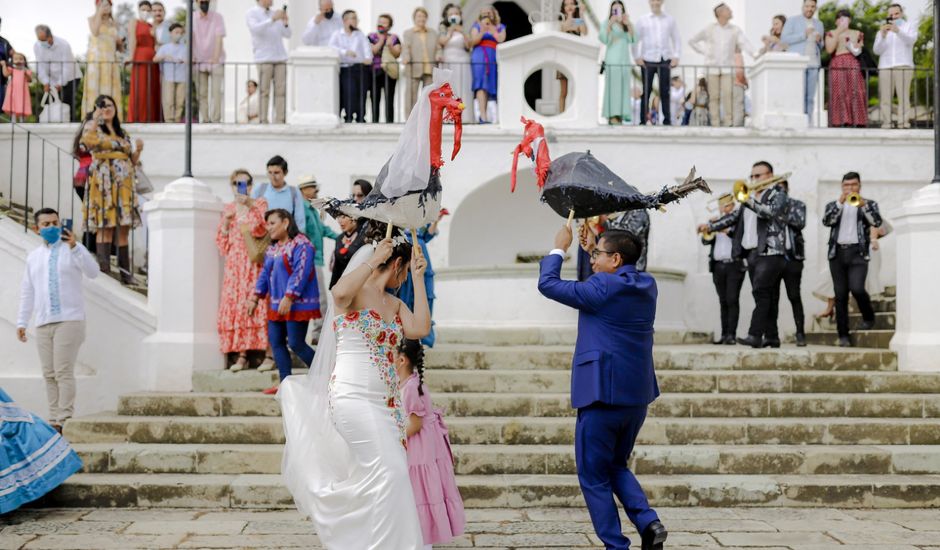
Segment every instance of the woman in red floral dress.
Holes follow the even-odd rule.
[[[830,126],[866,127],[868,120],[868,105],[866,79],[857,58],[862,52],[864,37],[862,31],[850,29],[851,15],[848,10],[838,10],[836,22],[836,28],[826,33],[825,40],[826,49],[832,56],[829,67],[829,112]]]
[[[252,178],[247,170],[235,170],[230,179],[235,200],[225,206],[217,234],[216,243],[225,261],[223,283],[217,322],[220,340],[220,349],[224,354],[237,353],[238,357],[231,367],[234,372],[248,367],[247,351],[266,350],[268,346],[266,308],[259,308],[249,317],[245,303],[254,295],[254,287],[263,264],[263,254],[260,263],[255,263],[250,258],[243,227],[247,228],[253,238],[263,238],[266,234],[264,215],[267,209],[266,199],[251,199]]]

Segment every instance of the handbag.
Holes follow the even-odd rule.
[[[387,43],[386,44],[382,51],[381,62],[381,67],[386,74],[390,79],[397,80],[399,76],[400,67],[398,61],[391,52]]]
[[[151,193],[154,191],[154,187],[151,181],[144,171],[141,165],[137,165],[135,172],[135,192],[142,195]]]
[[[54,87],[50,87],[50,91],[44,94],[40,103],[41,111],[38,119],[40,123],[61,123],[70,121],[71,107],[60,100],[58,92]]]
[[[251,262],[257,264],[263,264],[265,259],[265,254],[271,242],[270,236],[267,233],[264,237],[258,238],[253,236],[251,232],[251,227],[247,224],[240,224],[239,227],[244,239],[248,256]]]
[[[76,188],[83,188],[86,186],[89,174],[89,165],[80,165],[73,176],[73,186]]]

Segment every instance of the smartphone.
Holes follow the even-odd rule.
[[[73,226],[73,219],[64,219],[62,225],[62,229],[67,232],[71,233]]]
[[[247,181],[236,181],[236,188],[238,194],[247,196],[248,192],[247,188],[248,184]]]
[[[621,8],[617,7],[614,7],[612,11],[612,15],[616,16],[620,16],[622,15],[622,11]]]
[[[585,21],[581,18],[575,18],[574,20],[574,24],[579,26],[583,24],[584,22]]]
[[[282,11],[287,12],[288,8],[288,5],[286,4],[285,3],[282,7]]]

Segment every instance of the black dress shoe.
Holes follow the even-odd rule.
[[[642,543],[641,550],[662,550],[668,535],[667,530],[659,520],[655,520],[647,526],[641,536]]]
[[[806,342],[806,337],[804,333],[796,333],[796,346],[799,347],[806,347],[807,343]]]
[[[717,340],[712,341],[712,344],[715,345],[721,345],[724,343],[725,337],[723,336]]]
[[[847,336],[843,336],[845,337],[839,337],[838,347],[853,347],[853,345],[849,337]]]
[[[870,321],[862,320],[858,326],[858,330],[862,331],[866,331],[871,330],[874,328],[875,324],[874,320]]]
[[[722,343],[726,345],[735,345],[737,344],[736,337],[733,335],[728,335],[723,338],[723,339]]]
[[[745,338],[737,338],[737,341],[739,344],[749,346],[753,348],[758,349],[762,347],[762,343],[760,338],[750,335]]]
[[[781,342],[779,338],[772,339],[764,338],[762,343],[762,347],[767,348],[780,348]]]

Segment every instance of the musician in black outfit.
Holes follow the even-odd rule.
[[[863,320],[858,330],[869,330],[874,327],[875,316],[870,298],[865,288],[868,269],[870,242],[870,228],[882,226],[882,220],[877,203],[860,197],[861,180],[858,172],[849,172],[843,176],[840,199],[827,203],[823,218],[823,225],[831,228],[830,233],[828,253],[829,265],[834,287],[836,320],[840,347],[852,347],[849,331],[848,304],[849,292],[854,297]],[[857,207],[847,199],[854,194],[858,199]]]
[[[784,218],[788,201],[787,191],[779,184],[752,192],[742,208],[711,223],[700,226],[699,231],[715,232],[734,226],[733,256],[746,261],[755,303],[747,338],[738,339],[738,343],[756,348],[767,347],[780,348],[780,341],[773,299],[779,296],[779,288],[786,265],[786,234]],[[773,179],[773,168],[767,161],[759,161],[751,167],[751,185]]]
[[[717,344],[736,345],[736,334],[739,317],[739,297],[745,276],[746,268],[743,260],[733,256],[733,229],[726,229],[712,234],[710,239],[702,238],[702,243],[710,247],[709,254],[709,270],[712,274],[713,281],[719,300],[721,320],[721,338],[713,343]],[[735,206],[733,201],[730,197],[726,202],[719,199],[720,214],[725,215],[730,215],[734,213]]]
[[[796,330],[796,346],[801,347],[806,347],[804,312],[800,289],[805,257],[805,246],[802,232],[806,222],[806,207],[805,203],[789,196],[788,181],[783,181],[780,185],[787,191],[788,195],[787,207],[785,212],[786,234],[786,262],[783,277],[783,281],[788,299],[792,308]],[[773,317],[778,319],[779,295],[779,286],[777,286],[777,295],[773,300]]]

